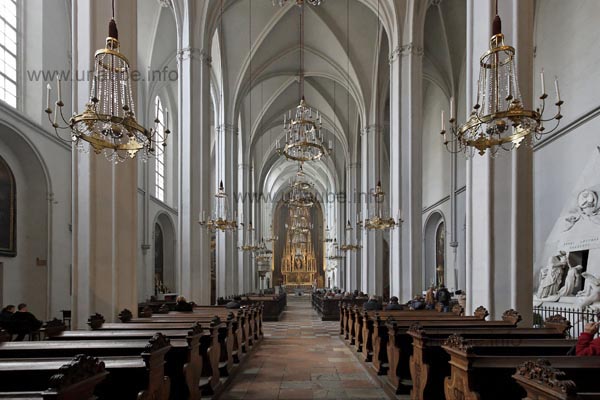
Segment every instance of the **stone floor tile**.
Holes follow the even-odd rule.
[[[287,308],[279,322],[263,322],[264,338],[251,352],[239,371],[219,398],[236,400],[243,399],[369,399],[388,398],[382,389],[379,381],[373,379],[366,370],[364,365],[353,356],[354,350],[347,347],[339,333],[339,322],[322,322],[310,306],[310,298],[298,298],[290,296]]]
[[[279,397],[278,398],[283,400],[288,399],[313,399],[313,391],[310,389],[281,389],[279,393]]]

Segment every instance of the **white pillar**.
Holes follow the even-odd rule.
[[[250,211],[250,205],[251,199],[247,198],[253,194],[250,191],[250,164],[239,163],[238,166],[238,186],[242,201],[238,202],[238,223],[243,222],[247,224],[251,216]],[[252,260],[249,253],[238,250],[238,268],[237,272],[238,278],[238,293],[243,294],[250,292],[252,290],[251,283],[251,264]],[[239,244],[245,243],[248,238],[246,229],[242,229],[237,236]]]
[[[235,126],[227,124],[221,124],[217,129],[218,138],[216,151],[217,165],[217,182],[223,181],[226,193],[228,194],[227,205],[230,214],[228,218],[234,218],[234,211],[237,215],[237,179],[238,175],[237,162],[237,150],[238,130]],[[217,231],[216,240],[216,245],[217,269],[216,273],[217,287],[217,297],[223,297],[236,294],[238,288],[237,241],[237,232],[226,231],[228,232]]]
[[[383,267],[382,263],[383,235],[381,231],[370,231],[364,228],[358,233],[362,235],[361,264],[361,285],[360,290],[373,295],[383,295]],[[378,168],[377,147],[380,126],[375,125],[371,125],[362,129],[361,146],[362,154],[361,170],[362,174],[361,187],[361,200],[362,216],[363,220],[369,218],[369,211],[372,207],[373,203],[373,199],[370,193],[375,186],[379,178],[377,175]]]
[[[181,181],[179,196],[179,237],[178,246],[180,265],[178,280],[181,294],[199,304],[209,304],[211,287],[210,246],[210,233],[200,226],[198,220],[204,210],[209,218],[213,201],[210,194],[211,177],[207,172],[211,170],[210,144],[210,107],[211,103],[210,88],[210,58],[207,51],[194,47],[194,43],[184,35],[183,48],[178,52],[179,66],[179,102],[180,106],[179,119],[180,146],[179,151],[180,168],[179,175]],[[187,19],[185,23],[192,24]]]
[[[533,273],[533,257],[532,150],[526,145],[509,153],[502,152],[494,159],[487,153],[483,156],[476,155],[468,162],[467,175],[467,284],[468,313],[480,305],[486,306],[494,318],[499,318],[506,309],[515,308],[523,315],[526,324],[531,324],[532,317]],[[532,108],[533,1],[499,0],[499,11],[507,44],[517,48],[517,65],[520,87],[526,108]],[[468,20],[472,21],[472,29],[467,32],[468,42],[472,43],[471,51],[467,50],[467,81],[471,82],[468,97],[475,98],[477,89],[476,79],[479,73],[479,58],[489,47],[492,21],[494,17],[494,0],[480,1],[469,0],[467,4],[468,10]],[[469,98],[468,108],[469,113],[473,104]]]
[[[360,181],[361,167],[359,163],[353,163],[348,166],[346,178],[346,202],[347,200],[346,212],[348,218],[355,218],[360,208],[360,199],[358,194]],[[359,288],[359,266],[360,252],[347,252],[345,261],[339,263],[341,270],[342,264],[345,269],[345,287],[346,291],[353,291]],[[338,224],[344,225],[345,220],[340,218]],[[338,237],[338,242],[345,239],[343,237]]]
[[[92,151],[86,154],[73,150],[73,289],[72,306],[74,327],[85,328],[88,317],[95,312],[102,313],[107,321],[113,321],[121,309],[127,308],[137,312],[137,250],[139,245],[137,233],[137,160],[130,160],[115,166],[102,155],[97,155]],[[109,1],[76,0],[73,4],[74,17],[73,36],[77,38],[73,66],[78,71],[93,71],[93,55],[96,50],[104,47],[111,15],[111,5]],[[116,18],[124,23],[119,24],[121,51],[133,61],[137,50],[136,14],[137,6],[136,1],[117,3]],[[75,90],[76,109],[81,111],[89,100],[90,82],[82,81],[77,84]],[[129,65],[134,71],[136,65]]]

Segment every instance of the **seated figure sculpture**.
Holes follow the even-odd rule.
[[[536,294],[538,298],[543,299],[552,296],[557,295],[561,287],[563,278],[563,271],[567,264],[566,254],[563,250],[557,255],[550,257],[548,264],[540,270],[540,283]]]

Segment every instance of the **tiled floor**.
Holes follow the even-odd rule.
[[[312,310],[309,296],[298,297],[290,296],[281,322],[264,322],[265,338],[245,363],[219,399],[389,399],[378,381],[372,378],[339,337],[339,322],[321,322],[316,312]]]

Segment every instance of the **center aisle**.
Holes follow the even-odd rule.
[[[263,322],[264,339],[246,362],[230,384],[219,398],[226,399],[389,399],[378,382],[374,380],[339,337],[339,322],[322,322],[311,306],[309,296],[288,296],[287,308],[279,322]]]

